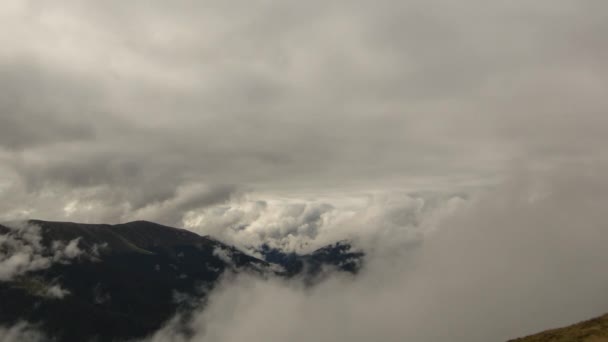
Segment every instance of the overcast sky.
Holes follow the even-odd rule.
[[[589,163],[606,159],[608,52],[608,5],[603,1],[552,0],[495,2],[481,1],[389,1],[43,1],[7,0],[0,5],[0,151],[0,217],[7,219],[28,217],[116,222],[136,218],[156,218],[161,208],[178,225],[184,213],[224,202],[241,193],[264,192],[265,199],[278,195],[296,197],[402,190],[412,191],[461,189],[494,182],[517,164],[547,169],[566,163]]]

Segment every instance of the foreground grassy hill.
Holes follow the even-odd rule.
[[[608,313],[600,317],[578,323],[567,327],[550,330],[526,337],[515,339],[508,342],[579,342],[608,342]]]

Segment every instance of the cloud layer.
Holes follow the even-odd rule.
[[[95,251],[88,253],[78,247],[80,237],[65,243],[62,241],[52,241],[49,245],[43,244],[43,235],[40,227],[26,222],[15,222],[0,226],[0,281],[11,281],[16,277],[32,271],[42,270],[50,267],[54,263],[69,263],[74,259],[82,257],[87,258],[96,258]],[[61,293],[57,288],[51,288],[49,294],[54,296]]]
[[[287,341],[447,341],[501,341],[598,315],[607,309],[608,276],[604,270],[608,258],[604,206],[608,198],[608,187],[600,172],[583,176],[578,171],[573,173],[521,175],[444,217],[434,233],[426,235],[420,244],[407,244],[370,255],[365,268],[356,278],[335,276],[314,288],[303,288],[300,283],[258,279],[247,276],[228,280],[212,293],[208,304],[188,323],[195,335],[188,337],[180,334],[175,322],[156,334],[150,341]],[[392,237],[399,239],[399,232],[392,232]]]
[[[434,190],[484,184],[504,175],[504,168],[515,160],[525,160],[542,168],[606,159],[606,92],[608,49],[604,36],[608,28],[603,15],[607,5],[597,1],[518,1],[500,4],[469,0],[456,4],[446,0],[434,1],[317,1],[300,2],[234,1],[178,2],[67,1],[57,4],[9,0],[0,5],[0,17],[6,28],[0,35],[0,212],[3,219],[32,218],[106,222],[165,217],[165,223],[180,225],[186,212],[215,204],[213,200],[196,201],[199,196],[222,200],[234,193],[253,190],[292,196],[337,191]]]

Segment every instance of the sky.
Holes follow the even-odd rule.
[[[353,298],[368,298],[354,308],[387,308],[390,314],[400,313],[397,306],[385,305],[395,290],[412,273],[402,261],[402,250],[422,250],[421,273],[411,277],[433,283],[428,293],[449,298],[449,289],[462,289],[467,294],[483,288],[484,281],[444,279],[447,250],[465,260],[453,270],[475,273],[470,261],[486,258],[501,260],[506,275],[521,266],[526,277],[552,269],[588,261],[589,267],[574,273],[581,277],[596,277],[606,256],[599,245],[603,212],[597,205],[604,203],[608,137],[608,2],[597,0],[552,0],[492,2],[478,0],[278,1],[260,0],[158,1],[47,1],[3,0],[0,7],[0,221],[37,219],[113,223],[144,219],[208,234],[247,250],[264,242],[287,250],[306,251],[343,238],[354,239],[385,264],[397,263],[393,276],[381,266],[340,296],[331,284],[319,291],[308,310],[319,309],[324,297],[346,302]],[[599,312],[608,279],[573,285],[572,297],[540,296],[545,285],[570,279],[557,271],[538,278],[534,290],[515,282],[512,295],[527,293],[522,298],[541,298],[527,311],[547,319],[534,325],[518,325],[512,296],[500,297],[505,309],[503,320],[490,320],[478,337],[464,336],[462,341],[480,340],[499,330],[530,332],[544,324],[565,323]],[[407,312],[418,325],[404,325],[387,320],[386,325],[362,326],[372,331],[392,331],[394,340],[407,336],[419,341],[444,339],[449,330],[424,329],[423,317],[435,317],[447,308],[439,304]],[[258,298],[279,290],[296,306],[305,295],[290,284],[247,286],[247,279],[225,291],[260,291]],[[492,309],[482,305],[474,316],[463,315],[453,326],[468,326]],[[574,306],[575,298],[583,298],[570,315],[554,316],[558,304]],[[464,215],[463,233],[451,235],[454,215]],[[258,312],[274,302],[261,300],[242,312]],[[346,329],[342,340],[354,341],[365,333]],[[237,340],[218,327],[216,341]],[[480,270],[481,279],[495,279],[490,265]],[[517,257],[501,244],[526,247]],[[372,297],[373,279],[388,279]],[[532,248],[557,231],[547,248]],[[288,333],[301,332],[301,325],[285,323]],[[358,322],[369,320],[367,313],[347,317]],[[407,289],[425,299],[419,284]],[[336,336],[316,335],[316,341],[330,340]],[[418,309],[431,302],[419,300],[412,305]],[[288,316],[296,323],[306,319]],[[579,254],[565,253],[573,247]]]
[[[170,213],[164,222],[183,226],[184,214],[253,192],[264,200],[285,197],[297,199],[356,196],[388,191],[459,191],[494,183],[516,165],[537,168],[554,168],[566,163],[590,163],[606,159],[607,85],[606,5],[601,1],[514,1],[503,4],[472,0],[456,3],[449,1],[238,1],[71,1],[49,2],[7,0],[0,7],[0,18],[5,29],[0,34],[0,208],[3,220],[28,217],[95,222],[122,222],[137,218],[157,219]]]

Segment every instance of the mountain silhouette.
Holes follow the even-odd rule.
[[[158,329],[178,312],[185,312],[202,303],[222,275],[228,271],[236,273],[245,272],[261,276],[300,277],[310,285],[327,269],[356,273],[361,265],[364,253],[351,251],[351,246],[345,242],[336,243],[306,255],[284,252],[263,246],[259,253],[265,260],[259,259],[214,239],[185,230],[145,221],[138,221],[114,225],[29,220],[25,225],[37,228],[29,232],[8,225],[0,225],[0,237],[12,237],[14,245],[36,255],[26,260],[48,261],[48,265],[17,273],[9,279],[0,282],[0,325],[11,325],[23,321],[32,323],[46,335],[58,341],[119,341],[146,337]],[[35,248],[24,247],[19,241],[30,242]],[[21,251],[13,250],[13,254],[18,256]],[[38,232],[40,236],[32,236],[32,232]]]

